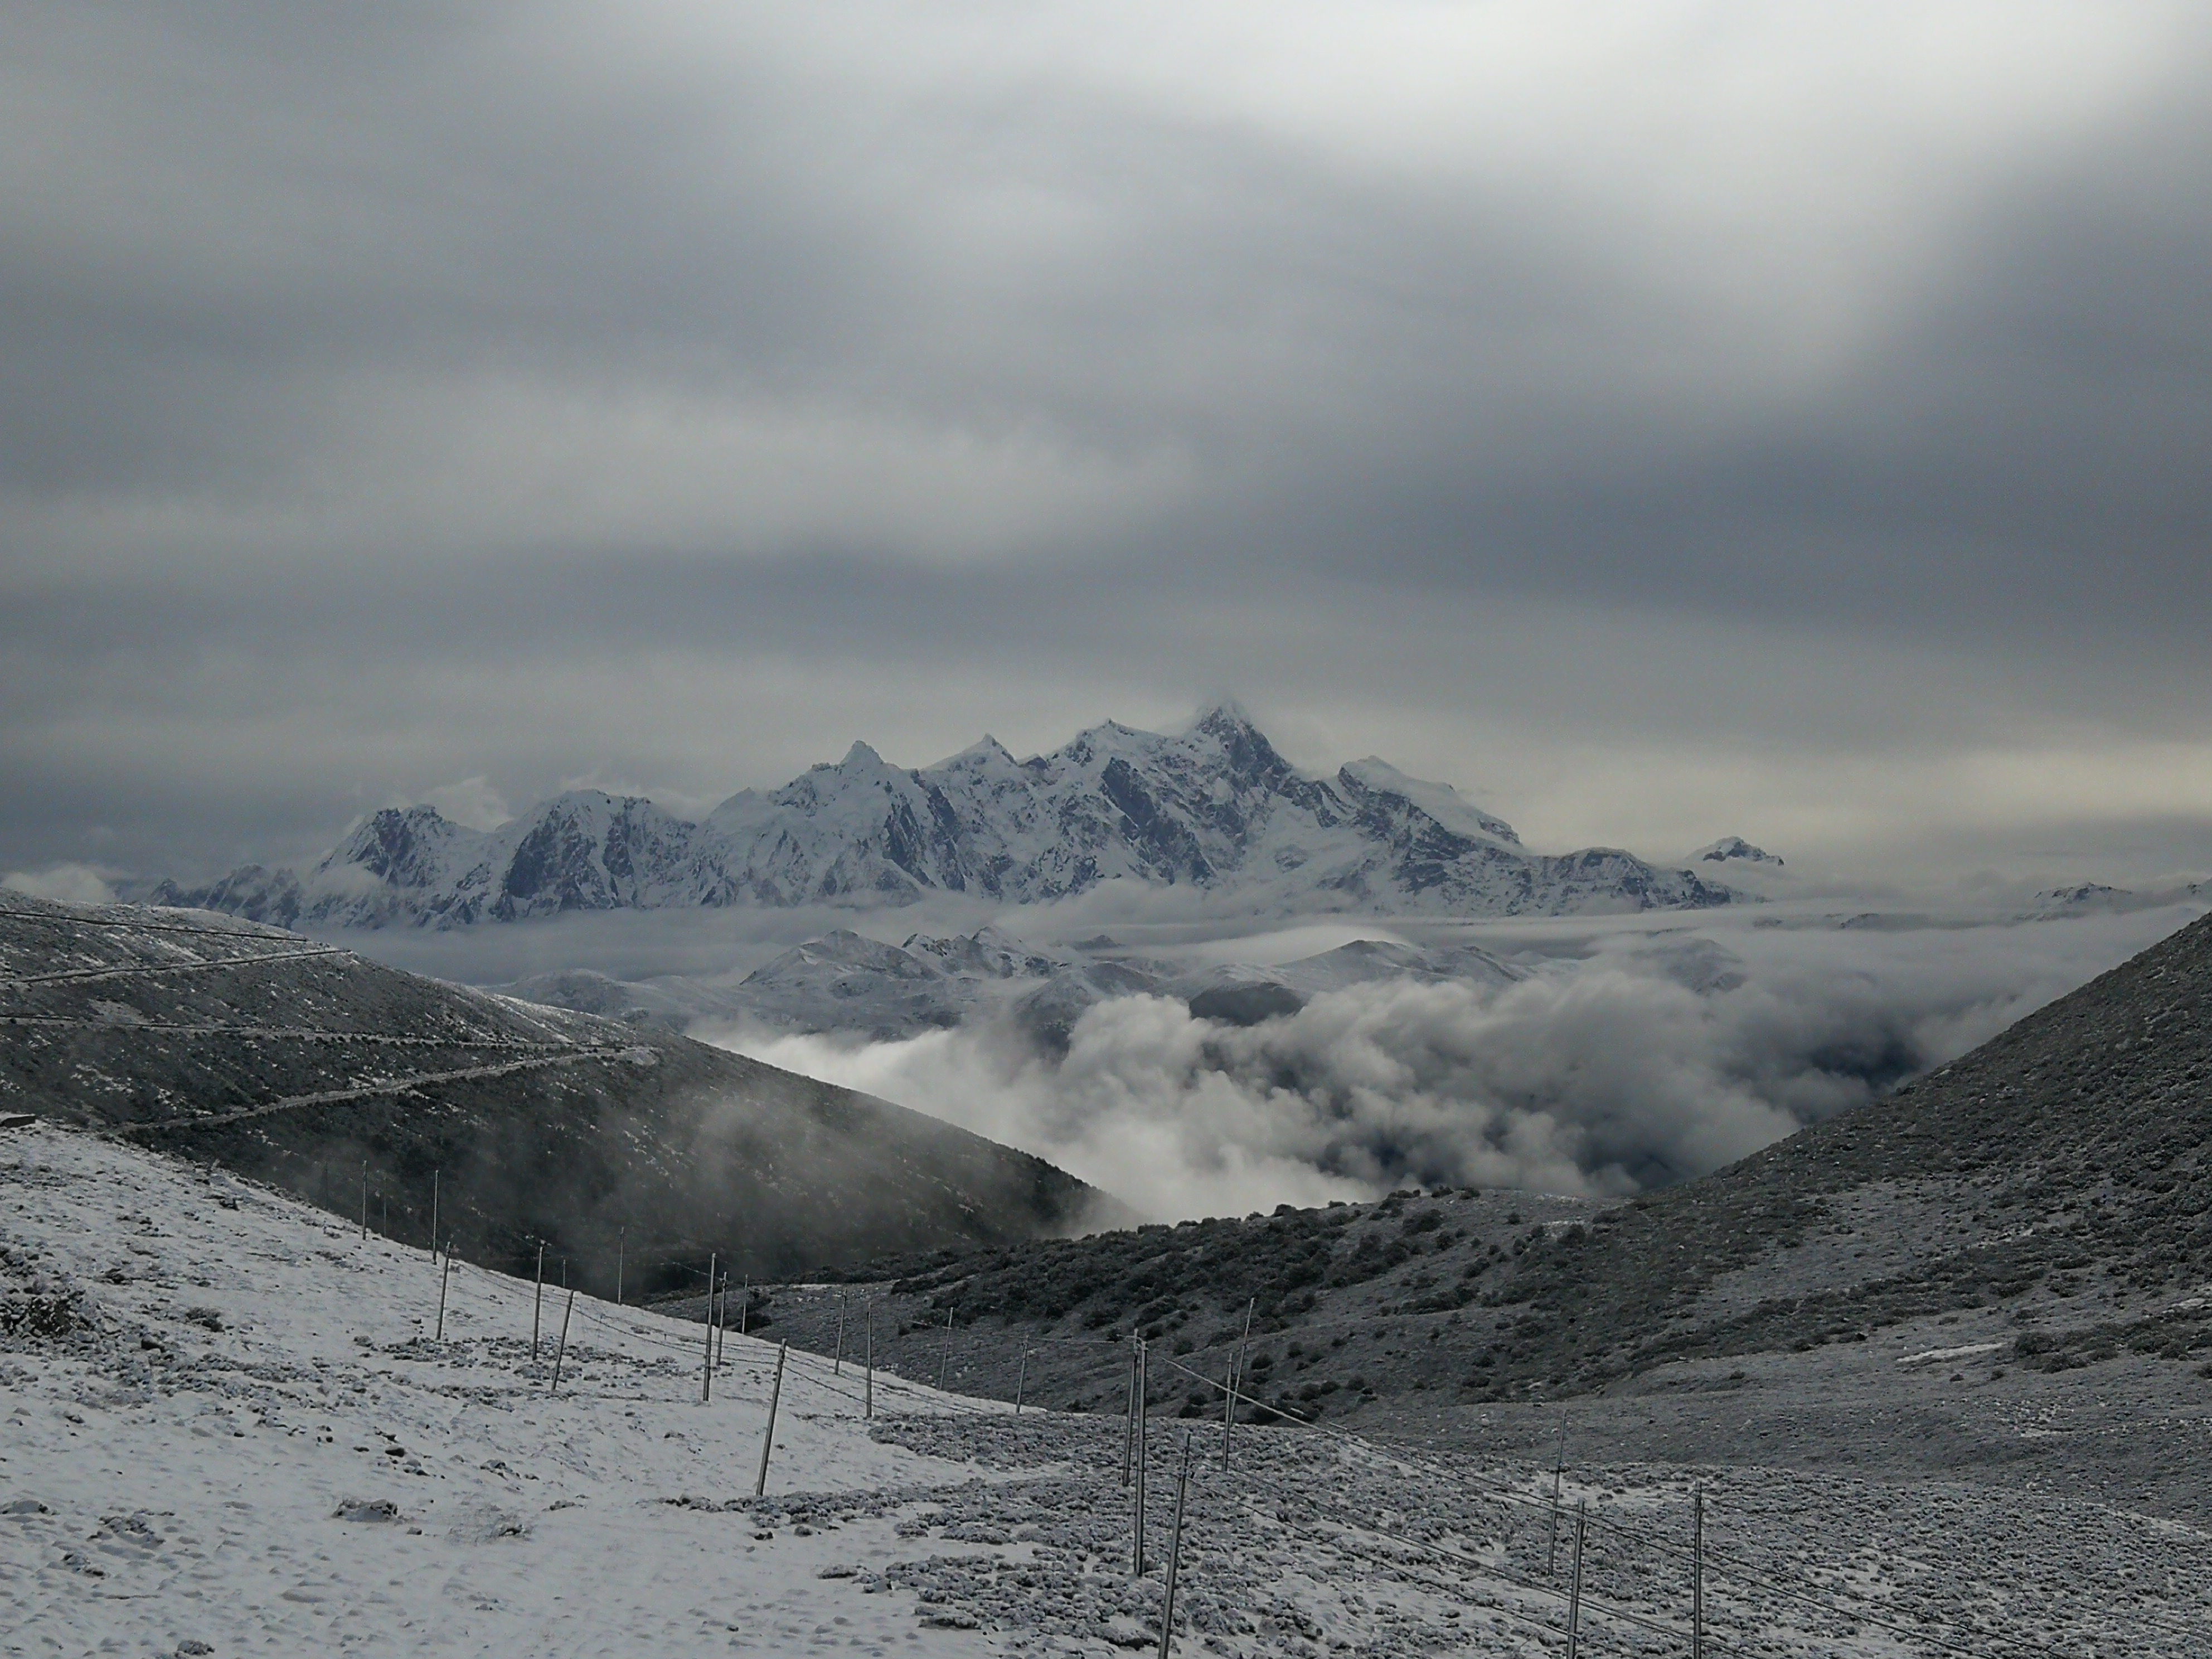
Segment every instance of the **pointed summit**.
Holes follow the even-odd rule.
[[[855,739],[838,765],[841,769],[859,768],[873,769],[882,768],[886,764],[878,752],[864,741]]]
[[[1233,734],[1243,734],[1265,739],[1249,713],[1235,698],[1224,698],[1202,711],[1194,722],[1191,730],[1225,739]]]

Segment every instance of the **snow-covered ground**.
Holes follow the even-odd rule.
[[[0,1653],[862,1653],[1106,1654],[1156,1645],[1180,1433],[1194,1427],[1211,1453],[1220,1429],[1156,1420],[1151,1437],[1148,1576],[1133,1581],[1120,1421],[1010,1410],[878,1376],[875,1423],[862,1419],[860,1378],[810,1354],[790,1357],[765,1500],[752,1497],[776,1349],[731,1336],[709,1405],[700,1403],[701,1327],[578,1297],[557,1395],[550,1376],[564,1302],[548,1291],[540,1359],[531,1360],[532,1287],[456,1263],[436,1341],[440,1274],[427,1258],[261,1187],[90,1135],[36,1126],[0,1135]],[[1711,1654],[1875,1656],[1940,1650],[1899,1631],[1925,1632],[1964,1653],[2200,1655],[2212,1650],[2212,1543],[2202,1531],[2077,1500],[1743,1469],[1572,1471],[1564,1496],[1589,1506],[1582,1638],[1590,1654],[1686,1651],[1689,1494],[1705,1492]],[[1573,1510],[1551,1551],[1548,1470],[1281,1428],[1243,1432],[1235,1468],[1200,1457],[1182,1553],[1176,1653],[1539,1654],[1562,1647]],[[1195,1386],[1158,1354],[1164,1393]]]

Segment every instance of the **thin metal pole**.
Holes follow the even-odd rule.
[[[727,1304],[727,1274],[722,1274],[720,1291],[716,1305],[715,1366],[718,1370],[723,1367],[726,1359]]]
[[[432,1222],[430,1233],[433,1260],[436,1261],[439,1217],[439,1188],[441,1171],[434,1169],[434,1184]]]
[[[769,1416],[763,1444],[756,1486],[756,1496],[763,1496],[780,1400],[780,1391],[787,1352],[787,1343],[780,1343],[776,1368],[773,1382]]]
[[[556,1358],[550,1391],[556,1393],[565,1354],[565,1344],[574,1306],[575,1292],[572,1289],[568,1295],[561,1332],[556,1348]]]
[[[1139,1338],[1136,1361],[1134,1497],[1134,1544],[1133,1553],[1135,1576],[1142,1577],[1146,1571],[1146,1539],[1148,1448],[1146,1407],[1148,1386],[1148,1343]]]
[[[1586,1500],[1578,1500],[1568,1613],[1568,1636],[1567,1659],[1576,1659],[1578,1652],[1578,1632],[1579,1607],[1584,1540],[1586,1529]]]
[[[452,1262],[450,1243],[442,1264],[435,1336],[434,1340],[442,1343],[442,1330]]]
[[[1170,1539],[1170,1555],[1167,1568],[1158,1659],[1169,1659],[1179,1568],[1180,1546],[1193,1451],[1190,1436],[1186,1431],[1177,1481],[1176,1504]]]
[[[745,1335],[750,1299],[750,1279],[748,1274],[744,1280],[741,1291],[738,1330],[741,1338]]]
[[[872,1420],[872,1322],[873,1304],[872,1299],[864,1308],[864,1350],[865,1353],[864,1418]]]
[[[1025,1390],[1026,1368],[1030,1351],[1025,1346],[1021,1351],[1016,1399],[1014,1404],[1014,1414],[1018,1417],[1021,1414]]]
[[[833,1360],[833,1376],[842,1376],[842,1362],[847,1312],[847,1292],[840,1291],[839,1299],[835,1357]]]
[[[941,1393],[945,1389],[951,1342],[954,1313],[953,1308],[948,1307],[945,1340],[941,1350],[939,1375],[937,1386]]]
[[[541,1243],[538,1248],[537,1258],[535,1294],[534,1297],[532,1357],[533,1364],[539,1359],[544,1275],[544,1245]]]
[[[617,1301],[618,1306],[623,1304],[623,1278],[626,1253],[626,1227],[618,1230],[617,1273]]]
[[[1556,1577],[1556,1545],[1567,1424],[1562,1419],[1550,1506],[1550,1515],[1547,1534],[1547,1577]]]
[[[714,1291],[716,1282],[716,1256],[711,1253],[708,1277],[708,1291],[703,1331],[704,1348],[702,1364],[702,1404],[710,1401],[714,1353]]]
[[[368,1235],[368,1224],[367,1220],[369,1191],[368,1163],[364,1161],[362,1167],[362,1194],[360,1237],[362,1243],[366,1242]]]
[[[1702,1490],[1693,1492],[1692,1659],[1703,1659],[1703,1553],[1704,1508]]]

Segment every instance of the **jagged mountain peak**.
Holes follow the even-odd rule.
[[[1691,854],[1692,860],[1697,862],[1724,863],[1736,861],[1780,868],[1785,865],[1784,860],[1739,836],[1729,836],[1698,849]]]
[[[641,798],[578,789],[539,804],[494,831],[468,830],[426,807],[387,810],[363,822],[319,865],[286,922],[457,925],[588,909],[738,905],[892,907],[942,892],[1013,904],[1055,901],[1126,882],[1131,892],[1175,887],[1251,914],[1328,912],[1513,915],[1707,906],[1735,896],[1686,871],[1662,871],[1611,848],[1551,858],[1526,852],[1510,825],[1466,801],[1449,785],[1416,779],[1372,757],[1319,777],[1295,768],[1236,703],[1205,709],[1181,735],[1166,736],[1109,720],[1079,733],[1060,750],[1018,762],[992,737],[925,770],[896,768],[864,741],[773,791],[742,790],[693,824]],[[286,872],[205,889],[203,902],[291,903]],[[1020,957],[1019,941],[976,939],[963,949]]]

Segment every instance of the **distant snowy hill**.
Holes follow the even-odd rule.
[[[1020,761],[989,738],[935,767],[894,768],[863,743],[772,793],[740,792],[694,824],[641,799],[570,791],[489,832],[455,824],[428,806],[385,809],[362,823],[305,877],[249,865],[198,890],[165,882],[146,895],[155,902],[202,906],[280,925],[453,927],[576,911],[719,906],[897,906],[946,892],[1012,904],[1052,901],[1125,884],[1133,892],[1182,888],[1258,914],[1419,912],[1469,916],[1534,915],[1699,908],[1730,902],[1732,890],[1686,869],[1661,870],[1621,850],[1594,848],[1554,856],[1528,852],[1510,826],[1465,802],[1448,786],[1414,780],[1370,757],[1322,779],[1298,772],[1240,710],[1224,705],[1179,735],[1164,736],[1109,723],[1083,733],[1057,752]]]

